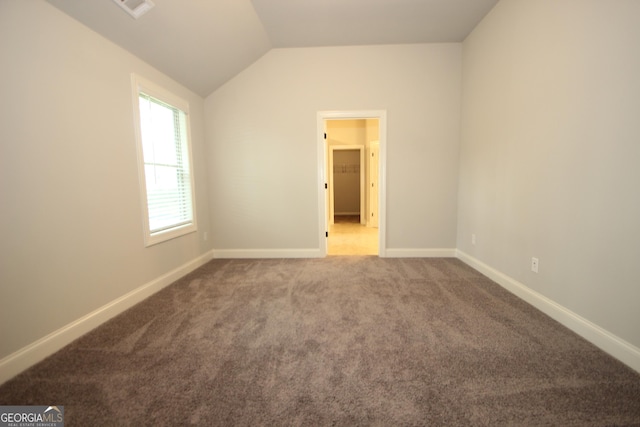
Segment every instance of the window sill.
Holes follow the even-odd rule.
[[[147,234],[145,237],[145,247],[149,247],[163,242],[183,236],[197,231],[197,227],[195,223],[173,228],[159,232],[151,234]]]

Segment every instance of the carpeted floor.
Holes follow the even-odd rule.
[[[375,257],[329,257],[322,259],[257,260],[215,260],[90,333],[38,365],[0,387],[0,405],[64,405],[66,426],[114,425],[244,425],[433,426],[446,425],[581,426],[640,425],[640,376],[456,259],[383,259]]]

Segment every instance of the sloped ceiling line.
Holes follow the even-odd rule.
[[[156,7],[136,21],[124,12],[111,0],[47,0],[52,5],[155,67],[201,96],[207,96],[273,48],[449,42],[461,42],[499,0],[205,0],[182,1],[170,0],[154,0]]]

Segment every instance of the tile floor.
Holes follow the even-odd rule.
[[[328,255],[378,255],[378,228],[367,227],[360,224],[357,216],[342,217],[336,216],[335,221],[329,228],[329,234],[327,251]]]

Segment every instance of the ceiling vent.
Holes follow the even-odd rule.
[[[112,0],[117,4],[135,19],[137,19],[148,11],[156,5],[150,0]]]

